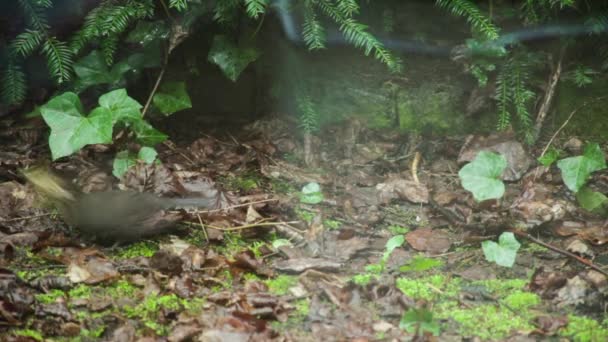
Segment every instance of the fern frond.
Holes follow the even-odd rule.
[[[78,54],[89,42],[97,40],[103,41],[109,37],[117,36],[126,30],[134,22],[138,20],[149,18],[153,15],[154,9],[154,3],[149,0],[129,0],[121,4],[117,4],[115,0],[105,0],[98,6],[89,12],[85,18],[83,26],[79,31],[75,33],[70,41],[70,48],[74,54]]]
[[[241,4],[241,0],[223,0],[217,2],[215,6],[214,13],[214,20],[220,23],[225,24],[230,23],[230,22],[234,23],[239,8]]]
[[[50,27],[48,23],[47,17],[44,10],[53,4],[49,1],[41,1],[43,2],[32,0],[18,0],[19,4],[22,9],[27,21],[28,25],[36,30],[43,32],[47,32]]]
[[[2,102],[9,105],[19,105],[24,101],[26,94],[26,76],[22,69],[12,58],[8,63],[4,71],[2,79],[2,90],[1,92]]]
[[[376,59],[388,66],[391,71],[395,72],[399,72],[401,68],[401,63],[399,59],[394,57],[388,50],[384,48],[383,44],[367,31],[367,26],[350,17],[346,16],[329,0],[319,0],[315,2],[324,13],[338,24],[340,30],[344,36],[347,42],[364,51],[365,55],[369,55],[373,51]]]
[[[497,127],[499,130],[503,130],[507,128],[511,121],[511,114],[509,111],[508,107],[511,100],[511,94],[509,90],[511,88],[511,84],[510,79],[508,73],[510,69],[508,61],[503,64],[503,65],[500,71],[497,76],[496,83],[496,95],[498,107],[498,118]]]
[[[608,30],[608,13],[602,13],[600,14],[596,14],[589,18],[585,22],[585,26],[588,27],[590,32],[597,34],[606,33]]]
[[[119,39],[119,35],[113,35],[107,37],[103,39],[100,45],[100,49],[104,58],[104,60],[107,66],[111,66],[114,62],[114,58],[116,51],[118,47]]]
[[[182,12],[188,9],[188,0],[170,0],[169,3],[169,7],[171,8],[175,8],[177,11]]]
[[[268,4],[268,0],[244,0],[246,11],[249,17],[253,18],[254,19],[258,19],[259,16],[265,13],[266,8]]]
[[[298,110],[300,113],[300,126],[304,132],[308,133],[312,133],[318,131],[320,126],[320,116],[313,103],[309,96],[301,94],[296,94],[296,102]]]
[[[47,65],[50,73],[57,83],[60,84],[71,79],[72,71],[72,66],[74,63],[73,58],[73,54],[67,43],[60,41],[54,37],[50,37],[43,43],[42,51],[47,60]]]
[[[483,14],[475,4],[468,0],[436,0],[436,2],[439,6],[444,8],[453,13],[454,15],[464,17],[471,26],[479,31],[489,40],[494,40],[498,38],[499,34],[499,30],[491,21],[489,17]]]
[[[347,17],[351,17],[356,14],[358,14],[360,9],[358,4],[356,0],[339,0],[337,3],[337,9],[341,12],[343,16]]]
[[[326,40],[325,31],[323,27],[317,18],[314,9],[311,5],[307,5],[304,9],[303,37],[307,47],[311,50],[324,49]]]
[[[34,51],[40,47],[44,38],[44,34],[40,31],[36,30],[31,30],[27,29],[21,33],[11,42],[10,49],[10,53],[15,56],[18,55],[23,58],[30,56]]]

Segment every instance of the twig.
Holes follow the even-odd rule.
[[[38,218],[48,216],[54,215],[54,213],[43,213],[45,214],[40,214],[27,216],[12,218],[10,219],[0,220],[0,222],[6,223],[4,222],[12,222],[26,220]]]
[[[147,112],[147,111],[156,92],[161,82],[163,77],[166,70],[168,57],[168,53],[167,51],[167,55],[163,64],[161,71],[158,76],[155,84],[151,92],[150,93],[142,112],[141,116],[144,117]]]
[[[278,199],[274,198],[270,198],[272,199],[268,199],[256,201],[240,204],[229,206],[223,208],[213,209],[208,210],[196,211],[197,213],[202,214],[216,212],[228,210],[236,208],[250,206],[250,205],[262,203],[274,201],[278,201]]]
[[[589,101],[584,103],[580,106],[576,108],[572,111],[568,117],[564,122],[552,136],[548,143],[547,143],[540,156],[541,158],[545,154],[551,145],[554,140],[557,136],[567,125],[577,111],[592,103],[600,100],[606,97],[607,96],[602,96]]]
[[[554,96],[556,87],[561,75],[562,67],[562,63],[566,49],[564,45],[561,50],[558,62],[556,67],[554,71],[551,75],[548,82],[547,90],[543,99],[543,101],[537,115],[534,130],[534,139],[538,138],[541,128],[549,110],[550,105]]]
[[[206,242],[209,243],[209,239],[205,225],[204,225],[200,214],[198,213],[197,212],[197,217],[205,238]]]
[[[582,264],[587,266],[596,271],[608,276],[608,272],[604,270],[590,261],[586,259],[574,254],[567,251],[551,245],[537,239],[529,235],[529,234],[516,229],[509,230],[516,235],[527,239],[535,243],[555,252],[571,258],[577,261]]]
[[[416,184],[419,184],[420,182],[417,175],[418,166],[421,158],[421,156],[420,152],[416,151],[414,155],[414,158],[411,165],[411,169],[410,169],[412,177]]]
[[[291,224],[300,223],[300,221],[290,221],[286,222],[266,222],[256,223],[239,226],[227,228],[219,227],[208,225],[207,226],[207,227],[218,230],[223,231],[233,231],[242,230],[250,228],[265,226],[272,226],[282,224]]]

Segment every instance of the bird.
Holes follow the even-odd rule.
[[[45,167],[34,167],[21,172],[43,200],[57,209],[62,219],[69,225],[80,231],[84,238],[94,240],[103,244],[115,244],[128,243],[167,232],[173,229],[178,221],[183,218],[181,212],[172,212],[168,209],[212,208],[216,207],[216,199],[207,197],[179,198],[167,198],[159,197],[151,193],[115,190],[86,193],[81,192],[71,187],[68,183]]]

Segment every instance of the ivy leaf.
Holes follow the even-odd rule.
[[[136,135],[138,141],[144,145],[151,146],[155,145],[164,141],[167,139],[167,135],[159,131],[141,118],[137,120],[132,120],[129,122],[131,128]]]
[[[143,106],[127,95],[126,89],[117,89],[102,95],[99,99],[99,105],[104,108],[107,108],[112,114],[113,123],[123,120],[129,121],[136,120],[142,120],[140,110]]]
[[[403,235],[396,235],[389,239],[386,244],[385,251],[383,254],[382,259],[383,262],[386,262],[394,250],[395,249],[403,245],[403,244],[405,240],[405,236]]]
[[[149,164],[153,163],[157,156],[157,152],[151,147],[145,146],[141,148],[136,156],[128,151],[122,151],[117,153],[113,162],[113,170],[112,172],[115,177],[121,178],[128,169],[136,164],[138,160],[144,161],[145,163]]]
[[[44,120],[51,129],[51,133],[49,139],[49,144],[51,151],[53,160],[70,155],[88,144],[112,143],[112,129],[113,125],[112,114],[108,109],[99,107],[92,111],[88,117],[83,115],[83,107],[77,94],[71,92],[67,92],[52,99],[40,108]]]
[[[578,192],[580,188],[584,185],[589,175],[593,172],[606,168],[606,163],[603,152],[601,150],[598,144],[594,143],[586,146],[584,153],[580,156],[572,157],[563,159],[557,162],[557,166],[561,171],[564,182],[569,189],[574,192]]]
[[[417,331],[422,334],[426,332],[431,332],[434,336],[438,336],[440,332],[440,326],[438,322],[434,320],[432,312],[427,309],[411,309],[407,311],[403,314],[399,324],[399,328],[406,331],[410,333],[414,333]]]
[[[94,50],[86,56],[78,60],[74,65],[73,69],[78,78],[79,84],[82,90],[83,90],[90,86],[101,84],[111,83],[112,79],[108,67],[105,62],[102,54],[99,50]]]
[[[154,148],[146,146],[144,146],[139,150],[138,154],[137,159],[144,161],[147,164],[152,164],[156,159],[158,154]]]
[[[311,182],[302,188],[302,192],[300,197],[301,203],[312,204],[317,204],[321,202],[324,198],[320,188],[319,183]]]
[[[458,174],[464,188],[472,193],[476,201],[480,202],[489,199],[496,199],[503,196],[505,189],[503,182],[499,179],[507,164],[506,160],[502,155],[486,151],[480,151],[473,161],[462,167]]]
[[[554,148],[550,148],[544,155],[538,158],[538,160],[543,166],[547,166],[547,167],[551,165],[559,158],[559,154],[560,154],[558,150]]]
[[[189,96],[187,92],[185,82],[171,82],[162,85],[159,91],[154,95],[153,100],[154,105],[164,114],[167,116],[181,110],[191,108],[192,104]]]
[[[593,191],[587,187],[582,187],[576,194],[576,198],[581,207],[587,211],[602,215],[606,214],[606,210],[608,207],[608,197],[601,193]]]
[[[232,42],[225,36],[221,35],[216,35],[214,38],[211,49],[208,55],[208,60],[213,63],[219,66],[222,71],[228,78],[234,82],[236,81],[241,73],[249,64],[257,59],[260,54],[256,49],[250,48],[240,48]]]
[[[291,246],[293,245],[291,241],[287,239],[274,239],[276,240],[272,241],[272,246],[274,249],[278,249],[283,246]]]
[[[501,266],[508,267],[512,267],[515,261],[518,249],[520,248],[520,243],[515,238],[514,234],[511,232],[505,232],[500,235],[498,243],[491,241],[486,241],[482,242],[482,248],[487,261],[494,262]]]
[[[146,46],[151,43],[159,39],[164,39],[168,38],[169,34],[169,30],[167,26],[162,20],[154,21],[146,21],[140,20],[132,31],[130,31],[126,38],[126,42],[131,43],[138,44],[141,46]]]
[[[113,162],[113,168],[112,173],[115,177],[120,178],[124,175],[130,167],[136,165],[136,158],[132,154],[125,150],[117,153]]]

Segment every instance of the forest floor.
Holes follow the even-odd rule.
[[[76,182],[85,192],[118,187],[154,192],[162,196],[193,195],[215,196],[218,209],[184,212],[181,227],[176,233],[111,248],[100,246],[67,227],[52,210],[40,208],[34,192],[19,176],[18,170],[45,156],[44,142],[25,149],[19,138],[1,146],[4,183],[0,183],[0,251],[2,274],[0,281],[0,317],[3,340],[22,341],[64,340],[167,341],[459,341],[464,339],[517,341],[540,340],[608,341],[608,319],[605,312],[608,287],[606,276],[608,229],[604,216],[582,210],[555,165],[546,168],[536,161],[545,144],[525,149],[509,134],[496,134],[488,137],[404,136],[397,133],[369,131],[356,120],[324,129],[311,141],[312,153],[306,154],[292,122],[272,117],[253,123],[239,133],[204,136],[182,147],[168,142],[158,149],[160,163],[136,164],[117,182],[104,163],[112,152],[93,146],[53,166],[58,172],[73,174]],[[481,150],[497,151],[507,157],[506,190],[502,199],[477,202],[462,186],[457,171]],[[567,157],[581,155],[584,145],[578,138],[560,136],[552,144]],[[608,172],[596,171],[586,185],[596,191],[608,193]],[[306,158],[313,167],[303,167]]]

